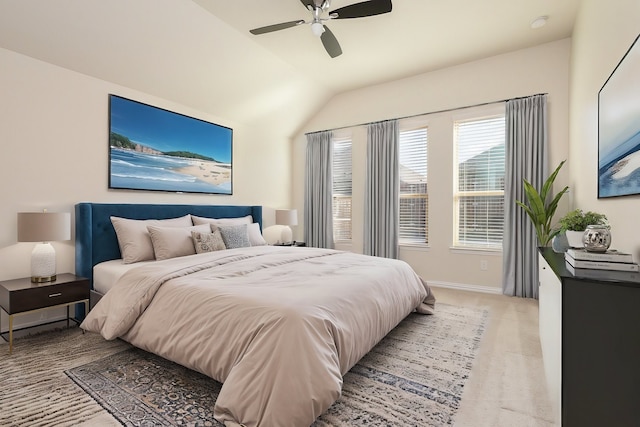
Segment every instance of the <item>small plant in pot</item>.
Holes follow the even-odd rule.
[[[589,225],[607,225],[607,217],[603,214],[597,213],[592,211],[584,212],[580,209],[576,209],[563,216],[559,221],[559,223],[562,231],[564,231],[570,246],[576,248],[583,248],[583,239],[584,232]]]

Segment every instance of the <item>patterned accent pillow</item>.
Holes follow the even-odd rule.
[[[248,234],[247,224],[237,225],[221,226],[217,227],[221,234],[224,241],[225,246],[229,249],[246,247],[250,247],[251,245]]]
[[[220,231],[216,229],[212,232],[208,233],[196,231],[192,231],[192,236],[196,252],[198,254],[215,251],[223,250],[227,249],[221,235]]]

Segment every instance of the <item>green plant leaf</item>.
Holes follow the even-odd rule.
[[[569,187],[565,187],[559,192],[548,202],[550,192],[554,182],[560,170],[567,160],[563,160],[549,177],[545,181],[540,192],[529,182],[523,178],[523,186],[526,198],[526,204],[520,201],[516,200],[516,204],[524,209],[534,226],[539,243],[543,246],[547,246],[550,242],[561,230],[561,228],[553,230],[552,225],[553,217],[557,209],[558,204],[563,195],[568,191]]]
[[[590,211],[585,213],[579,208],[569,212],[562,217],[559,221],[562,231],[584,231],[588,225],[607,225],[607,217],[603,214]]]

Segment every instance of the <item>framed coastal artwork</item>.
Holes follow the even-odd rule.
[[[109,189],[120,189],[232,195],[232,149],[233,131],[229,128],[114,95],[109,95]]]
[[[616,67],[599,92],[598,99],[598,198],[604,198],[640,194],[640,43],[637,38]]]

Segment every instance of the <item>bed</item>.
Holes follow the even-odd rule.
[[[308,426],[339,397],[344,374],[381,339],[412,311],[432,314],[435,299],[427,286],[405,262],[317,248],[279,247],[264,245],[226,249],[136,264],[122,273],[88,314],[81,327],[86,330],[100,333],[107,339],[120,338],[138,347],[205,374],[223,383],[214,410],[215,418],[227,426]],[[111,220],[112,216],[135,219],[167,219],[190,215],[212,218],[237,218],[249,215],[261,226],[261,206],[140,205],[81,203],[76,206],[76,272],[93,280],[94,266],[123,257]]]

